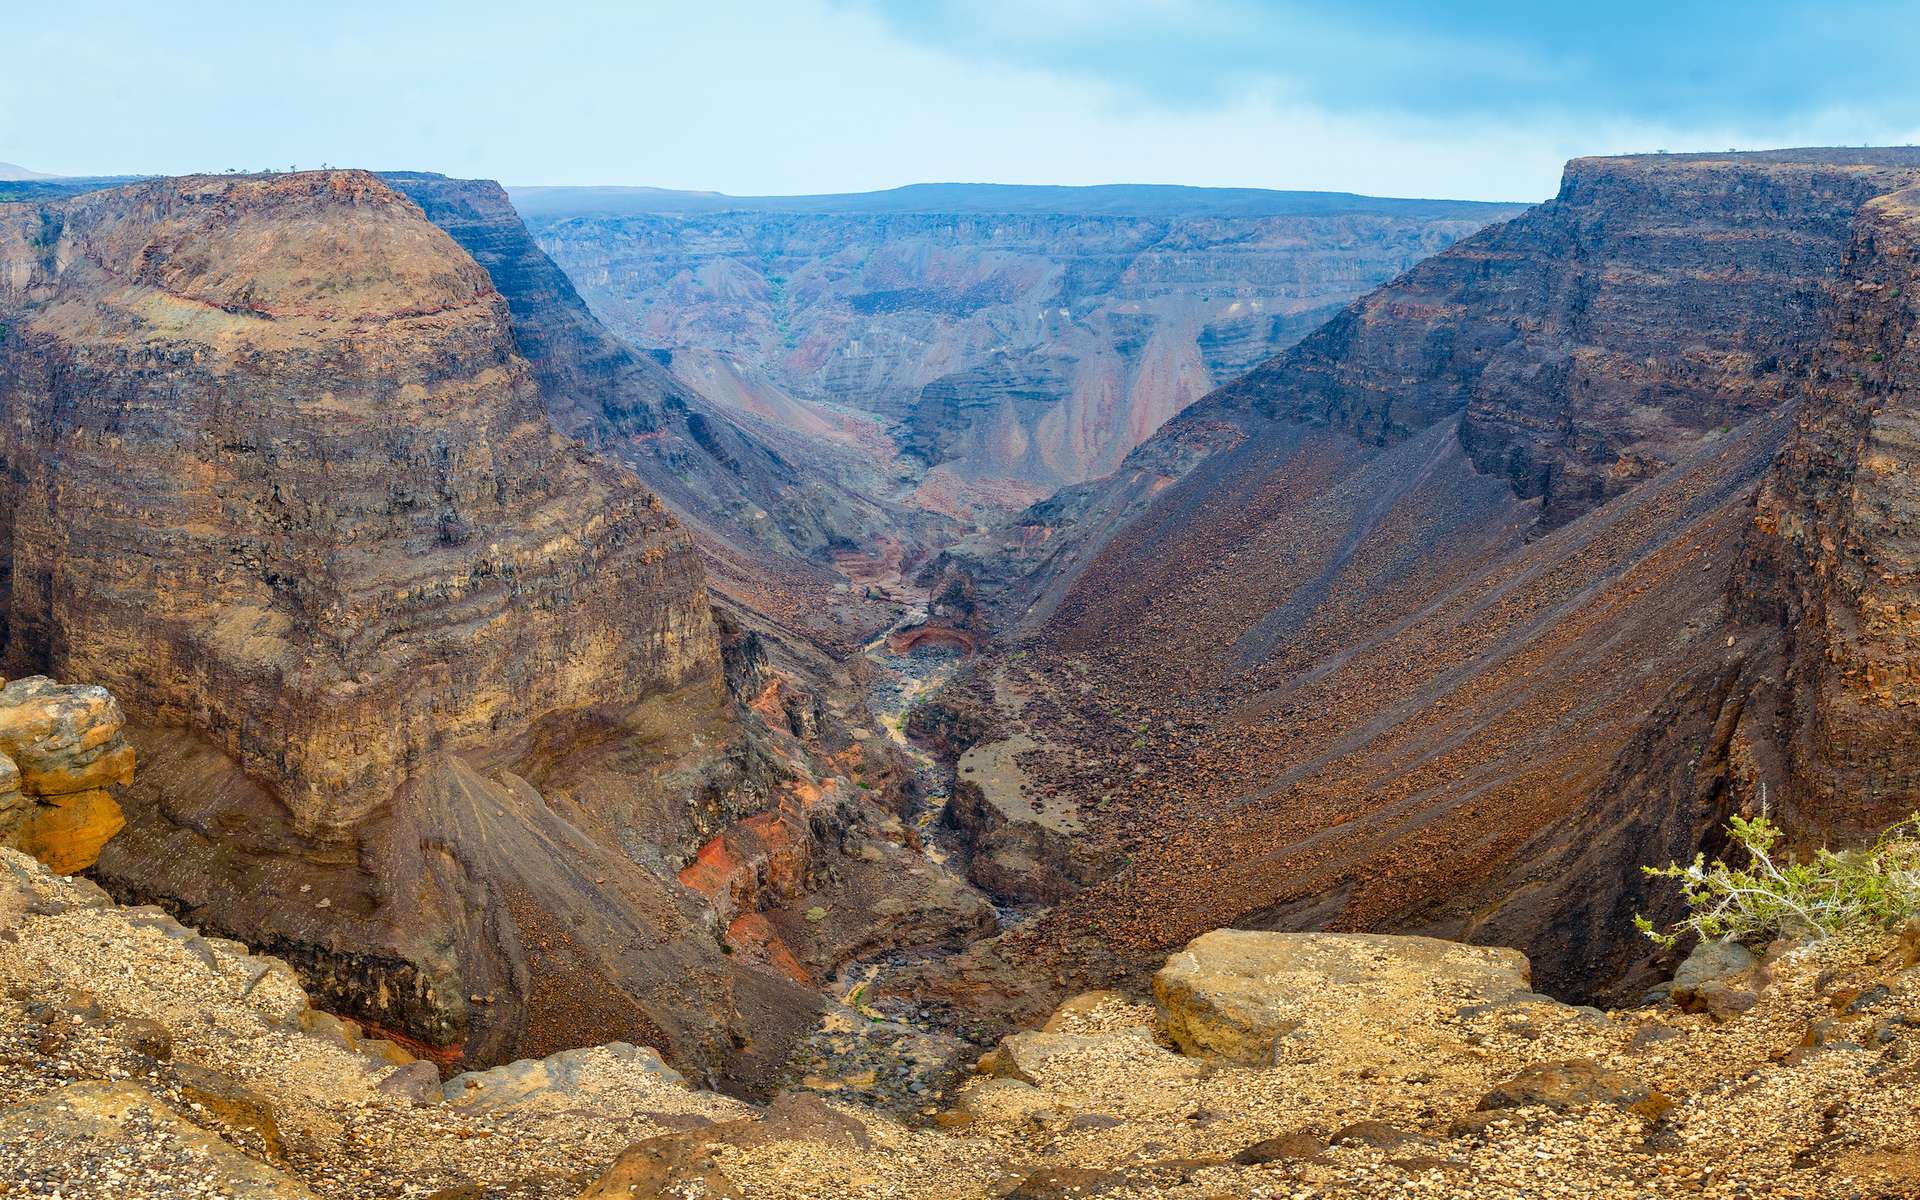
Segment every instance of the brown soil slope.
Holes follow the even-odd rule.
[[[1094,978],[1218,925],[1433,929],[1524,946],[1551,988],[1585,991],[1620,979],[1636,960],[1626,918],[1647,901],[1636,865],[1691,853],[1728,808],[1774,804],[1809,838],[1856,833],[1912,800],[1906,646],[1909,434],[1897,403],[1908,322],[1896,279],[1907,265],[1899,188],[1915,177],[1920,152],[1839,150],[1575,161],[1555,201],[1465,242],[1359,302],[1298,347],[1178,418],[1110,480],[1055,498],[1014,531],[1033,573],[1001,603],[1030,653],[1002,668],[1028,694],[1023,717],[1054,749],[1036,753],[1028,773],[1105,807],[1094,833],[1123,869],[1070,899],[1016,939],[1020,950],[1072,948]],[[1057,763],[1112,763],[1076,780]]]

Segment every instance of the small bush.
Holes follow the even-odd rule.
[[[1810,861],[1775,860],[1773,852],[1784,834],[1767,816],[1730,818],[1728,833],[1749,861],[1743,868],[1697,855],[1691,864],[1642,868],[1650,877],[1677,880],[1689,911],[1687,916],[1663,932],[1643,915],[1635,918],[1636,927],[1659,945],[1671,947],[1688,931],[1704,939],[1750,940],[1785,933],[1819,937],[1852,929],[1889,928],[1920,911],[1920,812],[1884,831],[1868,848],[1839,852],[1820,849]]]

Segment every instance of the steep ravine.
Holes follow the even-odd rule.
[[[1905,190],[1920,172],[1913,150],[1818,150],[1575,160],[1556,200],[1460,243],[1358,302],[1298,345],[1184,412],[1104,480],[1068,491],[945,559],[945,570],[972,575],[997,630],[988,652],[963,679],[1002,724],[1022,727],[1022,771],[1091,820],[1073,842],[1097,872],[1036,922],[896,986],[983,1006],[994,991],[1043,1005],[1067,989],[1130,973],[1210,926],[1408,930],[1522,946],[1554,994],[1624,998],[1666,968],[1632,937],[1627,919],[1650,898],[1636,868],[1693,853],[1728,812],[1770,802],[1805,844],[1856,838],[1910,804],[1906,572],[1908,298]]]

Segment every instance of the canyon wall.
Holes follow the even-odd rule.
[[[955,185],[849,197],[719,198],[600,189],[530,189],[520,197],[536,236],[622,339],[669,352],[673,369],[715,398],[818,422],[822,403],[878,413],[919,476],[915,503],[961,516],[1017,508],[1061,486],[1105,474],[1159,425],[1203,394],[1300,337],[1347,300],[1516,207],[1253,192],[1229,204],[1207,189],[995,189]]]
[[[1920,242],[1920,190],[1910,188],[1876,198],[1861,209],[1847,257],[1846,285],[1826,324],[1825,336],[1796,382],[1801,412],[1794,436],[1760,491],[1744,569],[1734,584],[1736,610],[1752,627],[1772,633],[1779,654],[1743,681],[1747,694],[1780,699],[1773,725],[1749,717],[1738,736],[1730,784],[1752,801],[1763,783],[1772,784],[1768,800],[1804,838],[1863,839],[1920,808],[1920,502],[1920,413],[1913,395],[1920,371],[1913,293]]]
[[[584,459],[551,429],[487,275],[389,189],[366,177],[340,173],[269,180],[159,183],[12,214],[4,231],[5,304],[22,315],[5,340],[0,385],[8,397],[5,609],[8,662],[102,681],[154,719],[196,725],[284,798],[303,832],[336,832],[368,815],[406,768],[434,751],[511,740],[537,725],[715,678],[719,661],[691,543],[630,474]]]
[[[0,206],[1,591],[6,665],[106,683],[126,707],[143,768],[125,798],[128,826],[101,854],[102,881],[292,958],[329,1003],[475,1061],[641,1030],[695,1070],[750,1073],[810,1011],[809,993],[723,956],[707,905],[672,876],[713,829],[772,802],[772,770],[752,754],[724,688],[719,643],[693,541],[640,479],[553,430],[506,301],[480,266],[410,201],[365,172],[160,180],[40,205]]]
[[[1575,161],[1556,200],[1464,242],[1355,304],[1295,348],[1185,412],[1105,480],[1067,491],[953,557],[991,572],[996,549],[1029,569],[992,608],[1016,650],[982,664],[975,685],[994,694],[1002,723],[1033,743],[1021,765],[1053,807],[1073,805],[1112,871],[1003,944],[1009,958],[1099,976],[1112,956],[1154,954],[1208,925],[1416,929],[1525,946],[1549,988],[1592,994],[1650,978],[1628,918],[1673,911],[1636,867],[1694,853],[1729,812],[1771,804],[1804,843],[1855,837],[1910,806],[1904,457],[1898,362],[1905,349],[1901,189],[1920,174],[1920,151],[1822,150]]]
[[[383,178],[413,200],[486,270],[508,305],[517,348],[531,367],[555,427],[628,464],[684,520],[711,538],[751,551],[823,558],[833,546],[865,545],[888,532],[911,530],[915,520],[865,493],[849,448],[795,435],[805,433],[718,406],[646,355],[613,336],[587,308],[574,286],[532,238],[498,183],[419,173],[387,173]]]

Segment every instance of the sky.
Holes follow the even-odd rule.
[[[0,77],[0,161],[59,174],[177,173],[330,164],[496,178],[510,184],[626,184],[764,194],[858,191],[931,181],[1080,184],[1124,182],[1336,190],[1375,194],[1531,201],[1553,194],[1565,159],[1588,153],[1920,142],[1920,76],[1907,61],[1920,41],[1920,2],[1833,0],[1817,4],[1711,0],[1343,0],[540,0],[63,0],[7,5]]]

